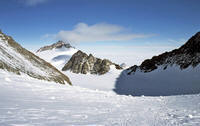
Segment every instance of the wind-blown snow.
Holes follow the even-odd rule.
[[[75,86],[61,85],[44,81],[33,79],[25,75],[19,76],[0,70],[0,125],[3,126],[200,126],[200,95],[169,96],[165,97],[137,97],[117,95],[112,92],[99,91],[82,88]]]

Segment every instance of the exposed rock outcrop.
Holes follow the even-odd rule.
[[[93,74],[97,74],[101,75],[106,73],[110,70],[110,66],[113,65],[115,65],[116,69],[123,69],[120,66],[106,59],[102,59],[104,60],[95,57],[91,54],[89,54],[89,56],[85,53],[79,50],[79,51],[74,54],[68,62],[62,69],[64,71],[69,70],[73,72],[74,73],[80,73],[85,74],[89,73]]]
[[[15,73],[19,75],[23,73],[24,74],[26,74],[31,77],[42,80],[53,81],[61,84],[65,84],[66,82],[71,85],[71,83],[68,77],[58,70],[53,66],[47,62],[35,55],[29,51],[22,47],[16,42],[12,38],[12,37],[6,35],[1,32],[0,33],[0,69],[7,70],[7,71]]]
[[[177,49],[173,50],[169,52],[166,52],[160,55],[152,57],[152,59],[148,59],[142,62],[143,63],[139,66],[136,66],[136,65],[129,68],[126,70],[130,70],[128,74],[134,73],[136,70],[140,70],[144,72],[150,72],[158,68],[158,66],[159,66],[163,65],[163,69],[167,69],[167,68],[170,64],[171,66],[174,65],[174,64],[179,66],[181,70],[182,69],[185,69],[190,66],[194,66],[193,67],[197,66],[200,62],[200,32],[198,32],[187,41],[184,45]]]
[[[73,47],[68,43],[64,42],[60,40],[59,42],[58,40],[58,42],[51,45],[42,47],[38,50],[35,52],[40,52],[48,50],[56,49],[64,47],[67,48],[75,48]]]

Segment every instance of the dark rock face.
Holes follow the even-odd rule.
[[[185,69],[190,66],[194,66],[193,67],[197,66],[200,62],[200,32],[198,32],[185,43],[184,45],[177,49],[173,50],[169,52],[166,52],[160,55],[152,57],[152,59],[148,59],[142,62],[143,63],[139,66],[135,66],[128,68],[129,72],[128,74],[134,73],[137,69],[142,71],[145,72],[150,72],[156,69],[157,69],[158,66],[162,65],[166,66],[162,69],[166,69],[168,65],[173,65],[175,64],[179,66],[181,70],[182,69]]]
[[[104,60],[94,57],[91,53],[89,56],[85,53],[79,50],[79,51],[74,54],[68,62],[62,69],[63,71],[70,70],[74,73],[80,73],[85,74],[89,73],[93,74],[97,74],[101,75],[107,73],[110,69],[110,65],[115,65],[116,69],[122,69],[119,65],[115,64],[110,61],[106,59],[102,59]]]
[[[75,48],[73,47],[68,43],[64,42],[60,40],[59,42],[58,40],[58,42],[51,45],[42,47],[38,50],[36,51],[38,52],[42,52],[43,51],[55,49],[64,47],[67,48]]]
[[[42,80],[53,81],[57,83],[64,84],[67,82],[67,83],[71,85],[71,83],[68,77],[58,70],[53,66],[47,62],[35,55],[29,51],[22,47],[16,42],[12,38],[12,37],[6,35],[1,32],[0,33],[0,68],[9,72],[12,72],[19,75],[22,73],[26,74],[31,77]]]

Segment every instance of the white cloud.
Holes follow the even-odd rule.
[[[125,28],[121,26],[115,25],[110,24],[102,23],[91,25],[89,25],[85,23],[79,23],[71,30],[62,30],[56,34],[50,35],[51,34],[47,34],[44,36],[48,38],[50,37],[54,37],[54,38],[66,41],[75,42],[88,42],[107,41],[122,41],[131,40],[137,38],[142,38],[152,36],[152,35],[137,34],[131,33],[127,33],[126,29]]]
[[[22,2],[29,6],[33,6],[39,4],[45,3],[46,2],[50,0],[20,0],[21,3]],[[19,1],[19,0],[18,0],[18,1]]]

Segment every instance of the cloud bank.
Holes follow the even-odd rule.
[[[150,35],[140,34],[128,33],[124,27],[117,25],[102,23],[91,25],[89,25],[85,23],[79,23],[71,30],[62,30],[55,34],[54,35],[46,34],[45,37],[53,37],[64,41],[75,42],[88,42],[107,41],[122,41],[131,40],[137,38],[142,38],[152,36]]]

